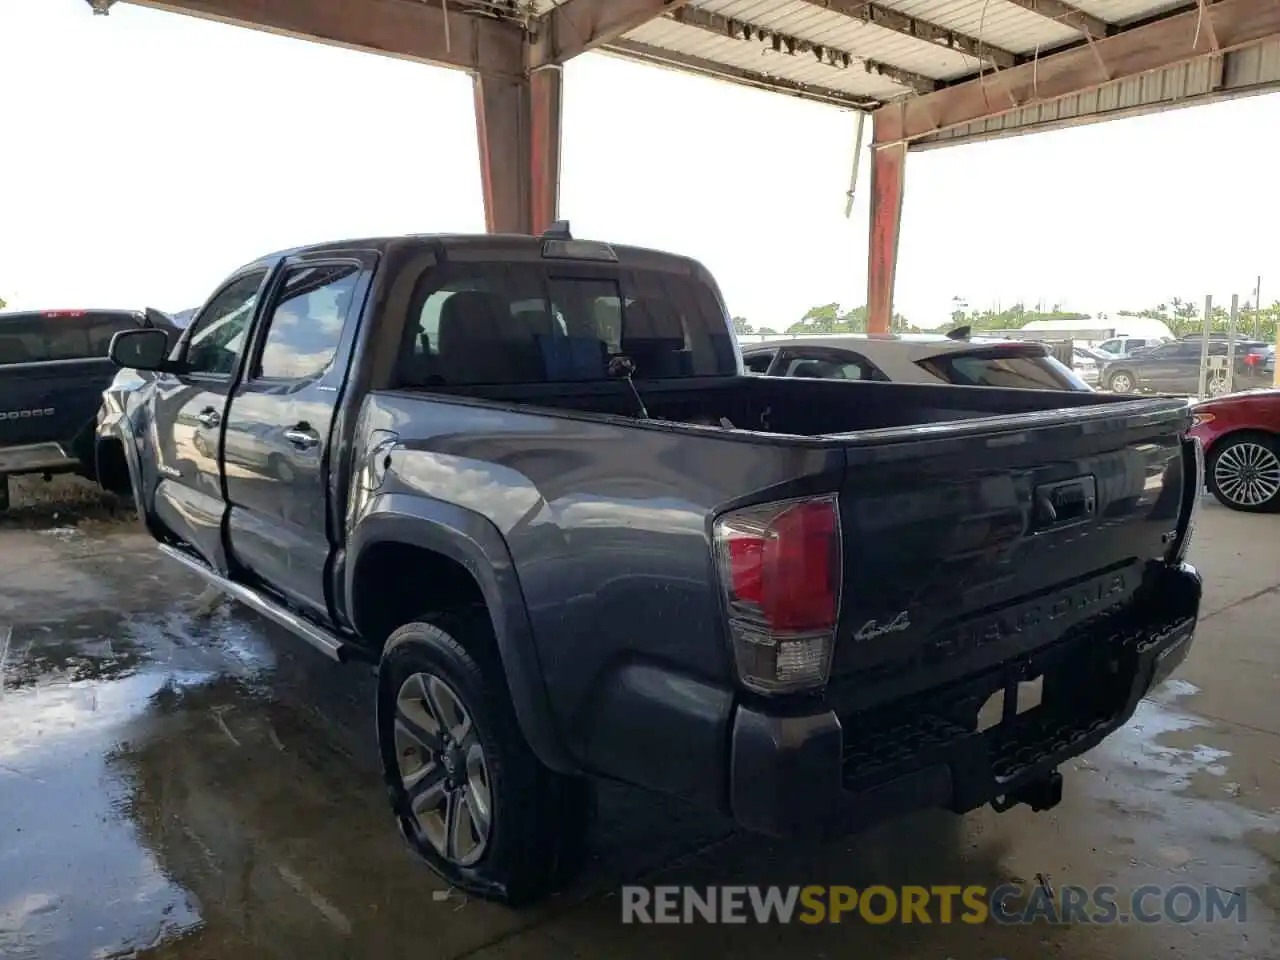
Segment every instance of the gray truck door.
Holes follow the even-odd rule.
[[[234,559],[296,604],[327,618],[330,610],[325,574],[331,541],[327,512],[331,428],[347,372],[347,355],[373,261],[328,255],[319,259],[315,255],[288,260],[254,337],[251,358],[230,402],[223,452],[229,515],[229,546]]]
[[[160,518],[178,536],[195,548],[217,570],[226,573],[221,531],[224,509],[217,453],[228,399],[245,347],[266,271],[259,269],[236,275],[213,296],[197,317],[178,348],[185,361],[182,375],[159,374],[153,394],[157,477],[155,508]]]

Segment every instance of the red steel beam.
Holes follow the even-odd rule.
[[[893,309],[893,297],[905,177],[906,143],[893,143],[882,146],[873,143],[872,151],[869,246],[868,261],[867,332],[874,333],[889,333]]]
[[[530,49],[529,67],[534,68],[550,63],[561,64],[573,57],[608,44],[647,22],[685,6],[690,0],[564,0],[535,23],[535,40]]]
[[[793,81],[767,73],[748,70],[625,39],[610,43],[604,52],[635,61],[750,87],[793,96],[798,98],[845,108],[869,111],[881,105],[878,100],[819,85]]]
[[[529,78],[516,81],[476,75],[473,82],[486,228],[490,233],[541,233],[556,219],[559,187],[562,87],[561,70],[556,66],[535,71]]]
[[[563,75],[559,65],[538,70],[532,73],[529,80],[530,126],[530,183],[531,233],[541,233],[557,220],[560,176],[562,100]]]
[[[128,0],[133,4],[324,43],[473,71],[480,74],[518,78],[523,74],[524,33],[518,25],[470,16],[412,0]]]
[[[1280,35],[1280,2],[1276,0],[1218,0],[1202,10],[1179,14],[1019,66],[881,108],[875,115],[879,142],[912,141],[949,128],[1009,113],[1015,110],[1097,88],[1109,82],[1192,60],[1207,54],[1223,52]]]

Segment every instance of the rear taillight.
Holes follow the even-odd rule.
[[[1261,364],[1264,358],[1262,354],[1248,353],[1243,358],[1244,364],[1248,366],[1255,366]]]
[[[739,681],[747,688],[766,694],[786,693],[822,686],[827,681],[839,611],[842,571],[838,500],[832,495],[743,508],[723,515],[714,523],[714,546]]]

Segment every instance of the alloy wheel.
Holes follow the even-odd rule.
[[[443,679],[429,672],[412,674],[402,685],[397,696],[394,732],[399,774],[408,803],[411,820],[422,837],[445,859],[460,866],[470,866],[481,860],[488,847],[493,822],[492,795],[488,764],[469,712],[456,692]]]
[[[1247,507],[1259,507],[1273,500],[1280,491],[1280,458],[1269,448],[1256,442],[1242,441],[1227,446],[1218,457],[1214,465],[1214,481],[1225,498],[1235,504]]]
[[[1132,389],[1132,381],[1128,374],[1120,373],[1113,376],[1110,380],[1110,387],[1113,392],[1120,393],[1129,393]]]

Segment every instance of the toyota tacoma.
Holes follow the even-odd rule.
[[[275,253],[238,269],[200,309],[172,352],[159,330],[117,333],[111,355],[121,366],[155,372],[115,421],[139,515],[170,558],[338,661],[374,665],[381,762],[395,817],[410,846],[451,884],[510,904],[530,901],[567,879],[582,856],[596,777],[629,783],[717,810],[747,829],[780,837],[832,835],[921,808],[1052,807],[1062,798],[1060,766],[1127,722],[1142,697],[1185,658],[1197,620],[1202,580],[1185,559],[1204,471],[1187,401],[1079,392],[747,376],[718,286],[699,263],[675,255],[575,239],[563,223],[542,236],[420,236],[340,242]]]

